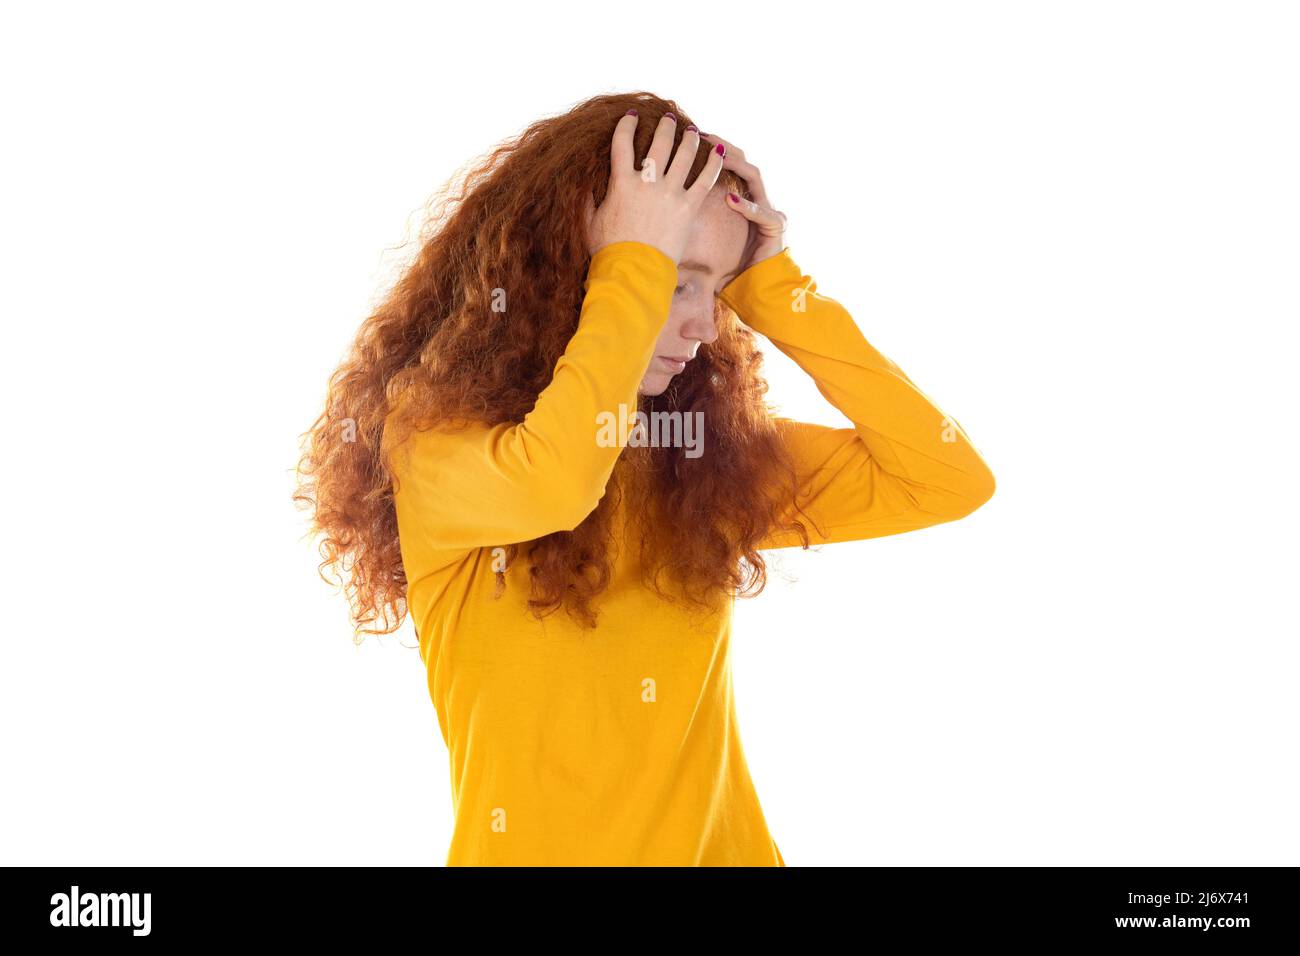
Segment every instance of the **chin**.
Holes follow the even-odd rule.
[[[648,396],[656,396],[663,393],[666,389],[669,383],[670,379],[664,378],[660,376],[654,376],[643,381],[638,390],[638,394]]]

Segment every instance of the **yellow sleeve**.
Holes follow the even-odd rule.
[[[812,544],[848,541],[901,533],[961,518],[985,503],[995,491],[994,476],[959,424],[913,384],[900,368],[869,344],[846,308],[818,291],[816,283],[799,268],[788,249],[751,266],[726,286],[719,296],[751,328],[762,334],[813,378],[820,392],[853,423],[852,427],[835,428],[783,418],[775,419],[800,475],[799,505],[823,532],[803,521]],[[797,534],[774,531],[759,546],[768,549],[802,545]]]
[[[395,501],[401,527],[413,529],[421,547],[434,550],[462,550],[529,541],[557,531],[574,529],[597,507],[635,420],[638,388],[652,357],[657,338],[669,315],[677,279],[677,266],[669,256],[649,244],[624,240],[602,247],[591,258],[577,327],[548,384],[521,423],[473,424],[459,430],[438,428],[415,432],[409,440],[409,455],[394,453]],[[598,441],[600,413],[610,413],[618,441]],[[619,416],[619,404],[627,405],[627,415]]]

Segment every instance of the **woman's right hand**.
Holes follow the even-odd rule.
[[[688,127],[668,166],[673,147],[676,119],[671,113],[662,117],[641,171],[635,168],[634,137],[639,118],[629,111],[617,124],[612,138],[610,181],[606,196],[599,209],[592,210],[592,201],[588,199],[588,225],[589,247],[592,254],[607,245],[622,241],[637,241],[653,246],[677,262],[681,260],[695,218],[706,196],[716,182],[723,166],[725,148],[721,143],[711,152],[707,163],[689,189],[682,188],[698,150],[699,132]]]

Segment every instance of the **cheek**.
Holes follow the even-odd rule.
[[[677,341],[682,327],[688,316],[689,302],[686,296],[676,296],[674,300],[668,318],[663,327],[657,340],[657,348],[671,342]]]

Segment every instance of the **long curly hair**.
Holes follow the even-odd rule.
[[[392,633],[408,612],[395,508],[391,453],[410,432],[454,420],[519,424],[534,405],[577,328],[590,258],[586,232],[585,197],[602,203],[609,183],[609,147],[615,125],[630,107],[639,111],[634,153],[640,166],[664,112],[676,114],[675,149],[691,119],[675,102],[644,92],[595,96],[560,115],[540,120],[497,147],[465,174],[434,195],[415,256],[361,327],[345,358],[330,378],[324,410],[302,438],[294,500],[312,512],[311,533],[319,537],[320,575],[347,594],[356,635]],[[596,626],[595,598],[612,580],[611,519],[625,499],[629,524],[639,527],[643,582],[662,597],[714,608],[720,598],[756,596],[767,583],[766,565],[756,546],[769,530],[794,530],[808,547],[807,532],[796,519],[796,470],[763,397],[767,389],[753,335],[721,301],[716,302],[719,333],[659,397],[639,396],[641,411],[703,412],[709,453],[690,459],[681,448],[627,446],[620,454],[604,498],[578,527],[507,548],[508,564],[526,547],[533,613],[542,616],[562,607],[585,627]],[[744,179],[723,169],[717,186],[752,199]],[[702,139],[685,185],[699,176],[712,147]],[[510,289],[509,311],[492,311],[493,289]]]

